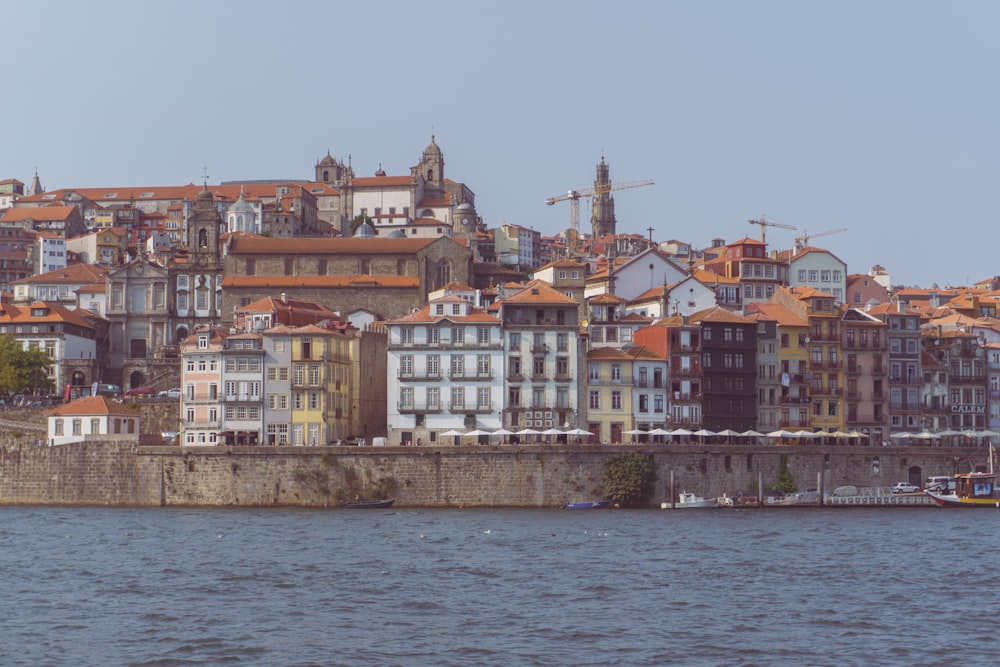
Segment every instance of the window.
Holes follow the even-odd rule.
[[[465,330],[461,327],[453,327],[451,335],[452,335],[452,343],[455,345],[464,345],[464,336]]]
[[[487,409],[491,408],[491,404],[490,387],[481,387],[477,389],[477,407],[480,409]]]
[[[516,350],[520,347],[521,343],[520,333],[511,333],[509,339],[509,348],[512,350]]]
[[[478,345],[483,346],[489,345],[490,341],[490,331],[488,327],[478,327],[477,331]]]
[[[439,355],[428,355],[426,359],[427,373],[428,377],[435,378],[440,376],[440,359]]]
[[[590,409],[599,410],[600,408],[600,392],[596,390],[591,390],[589,393],[588,405]]]
[[[440,330],[435,327],[429,327],[427,330],[427,340],[429,344],[436,345],[440,342]]]
[[[464,355],[451,355],[450,359],[451,371],[451,375],[454,377],[462,377],[464,374]]]
[[[453,387],[451,390],[451,407],[452,411],[465,409],[465,392],[464,387]]]
[[[476,356],[477,364],[477,377],[489,377],[491,373],[490,355],[486,354],[481,354]]]
[[[622,392],[619,390],[613,390],[611,394],[611,409],[616,410],[622,410]]]
[[[432,409],[436,410],[440,408],[440,387],[428,387],[427,392],[427,406],[429,410]]]
[[[400,330],[400,341],[402,345],[413,345],[413,327],[402,327]]]

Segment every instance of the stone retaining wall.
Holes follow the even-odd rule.
[[[351,447],[139,447],[125,442],[93,441],[57,447],[22,445],[4,447],[0,456],[0,504],[31,504],[253,506],[285,505],[328,506],[353,498],[396,497],[401,506],[504,506],[549,507],[602,497],[601,469],[608,456],[633,449],[652,456],[658,474],[653,503],[666,498],[671,471],[678,491],[684,490],[708,497],[754,489],[760,474],[767,486],[776,480],[782,456],[798,488],[816,487],[820,471],[826,490],[845,484],[867,487],[889,486],[898,481],[969,469],[969,462],[982,463],[983,453],[963,448],[897,447],[775,447],[662,445],[553,447],[549,446],[361,448]]]

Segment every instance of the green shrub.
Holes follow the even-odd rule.
[[[653,492],[655,479],[655,471],[652,458],[640,452],[627,452],[607,458],[603,467],[602,472],[607,497],[623,507],[632,507],[647,504]]]

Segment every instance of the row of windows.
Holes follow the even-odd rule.
[[[465,387],[452,387],[450,391],[451,405],[452,409],[460,409],[464,406],[472,407],[474,405],[481,408],[489,408],[492,404],[492,398],[491,387],[480,387],[475,390],[475,403],[466,403],[466,392]],[[437,409],[441,407],[441,395],[439,387],[428,387],[425,394],[427,409]],[[414,401],[415,393],[413,387],[400,387],[400,406],[405,409],[412,409],[415,405]]]
[[[839,283],[842,279],[842,271],[836,270],[798,269],[798,282],[803,283],[815,283],[819,282],[828,283]]]
[[[456,345],[463,345],[466,341],[466,327],[437,327],[429,326],[424,329],[425,333],[424,343],[434,345],[444,341]],[[480,345],[487,345],[491,343],[490,327],[477,327],[475,331],[476,335],[476,342]],[[401,345],[411,345],[415,343],[413,327],[403,327],[399,329]],[[441,329],[450,330],[450,338],[441,339]],[[460,303],[454,305],[460,308]]]

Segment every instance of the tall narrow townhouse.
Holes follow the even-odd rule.
[[[229,333],[229,329],[202,327],[180,343],[182,395],[180,405],[182,420],[182,432],[180,441],[187,445],[197,445],[210,446],[219,444],[219,434],[222,429],[220,388],[222,383],[223,355]]]
[[[261,335],[252,333],[232,333],[221,341],[222,369],[220,385],[222,389],[220,414],[221,420],[217,444],[234,445],[258,445],[262,442],[263,422],[263,348]]]
[[[408,315],[388,321],[387,373],[390,383],[387,400],[388,442],[394,445],[439,444],[452,441],[448,435],[442,440],[441,434],[447,431],[498,430],[502,423],[504,382],[503,377],[503,344],[499,319],[460,297],[449,294],[433,299],[425,306]]]
[[[782,407],[780,401],[783,377],[780,371],[780,360],[777,322],[759,313],[749,312],[745,315],[755,321],[757,330],[757,429],[767,432],[775,430],[780,419]]]
[[[683,428],[694,431],[702,428],[702,390],[701,327],[686,315],[675,315],[659,320],[656,324],[639,329],[634,336],[635,343],[646,347],[667,361],[665,380],[667,390],[668,428]]]
[[[770,302],[783,305],[794,314],[808,322],[809,332],[805,340],[808,350],[807,378],[811,402],[810,425],[813,431],[835,431],[844,430],[843,369],[840,328],[840,311],[833,296],[810,287],[779,288]]]
[[[882,320],[886,325],[889,403],[888,408],[891,432],[917,433],[923,428],[922,419],[921,387],[923,380],[920,322],[920,311],[909,308],[902,302],[890,302],[866,308],[867,313]]]
[[[987,398],[986,346],[977,334],[958,328],[948,330],[931,327],[929,331],[930,335],[924,339],[932,356],[942,364],[947,378],[947,393],[944,403],[947,416],[946,428],[954,431],[985,430],[987,422]]]
[[[577,428],[586,421],[586,409],[579,404],[581,388],[587,385],[581,382],[577,371],[585,362],[585,347],[581,343],[579,303],[542,281],[535,280],[519,291],[511,292],[493,304],[501,319],[506,353],[506,402],[504,425],[513,432],[527,427],[539,430],[562,427]]]
[[[776,389],[769,383],[758,388],[758,393],[761,401],[759,430],[770,431],[781,429],[798,431],[811,429],[810,411],[811,401],[809,392],[810,384],[808,366],[809,323],[782,305],[772,302],[751,304],[748,309],[751,313],[759,313],[761,318],[769,318],[776,323],[779,383]],[[778,414],[776,422],[773,408],[772,391],[777,391]]]
[[[879,445],[889,441],[887,406],[889,402],[887,378],[888,374],[885,322],[859,309],[847,308],[842,315],[841,324],[845,379],[845,430],[864,434],[869,437],[863,444]]]
[[[691,321],[701,325],[701,344],[703,390],[702,394],[703,422],[705,428],[714,431],[730,429],[740,432],[756,428],[757,414],[757,361],[757,327],[753,320],[717,306],[708,310],[692,314]]]
[[[637,429],[633,403],[633,357],[624,351],[611,347],[596,347],[587,352],[587,430],[591,432],[598,441],[618,444],[629,441],[630,436],[625,432]]]
[[[631,357],[633,422],[636,429],[647,431],[667,428],[670,420],[668,411],[667,360],[664,356],[642,346],[627,346],[622,351]]]
[[[306,445],[311,446],[323,445],[348,436],[351,368],[348,350],[350,335],[321,326],[311,324],[289,329],[291,351],[291,399],[290,444],[294,446]]]
[[[278,446],[289,444],[292,418],[291,407],[292,386],[291,381],[292,356],[291,333],[293,328],[283,324],[267,327],[262,333],[265,373],[264,398],[264,434],[263,445]]]

